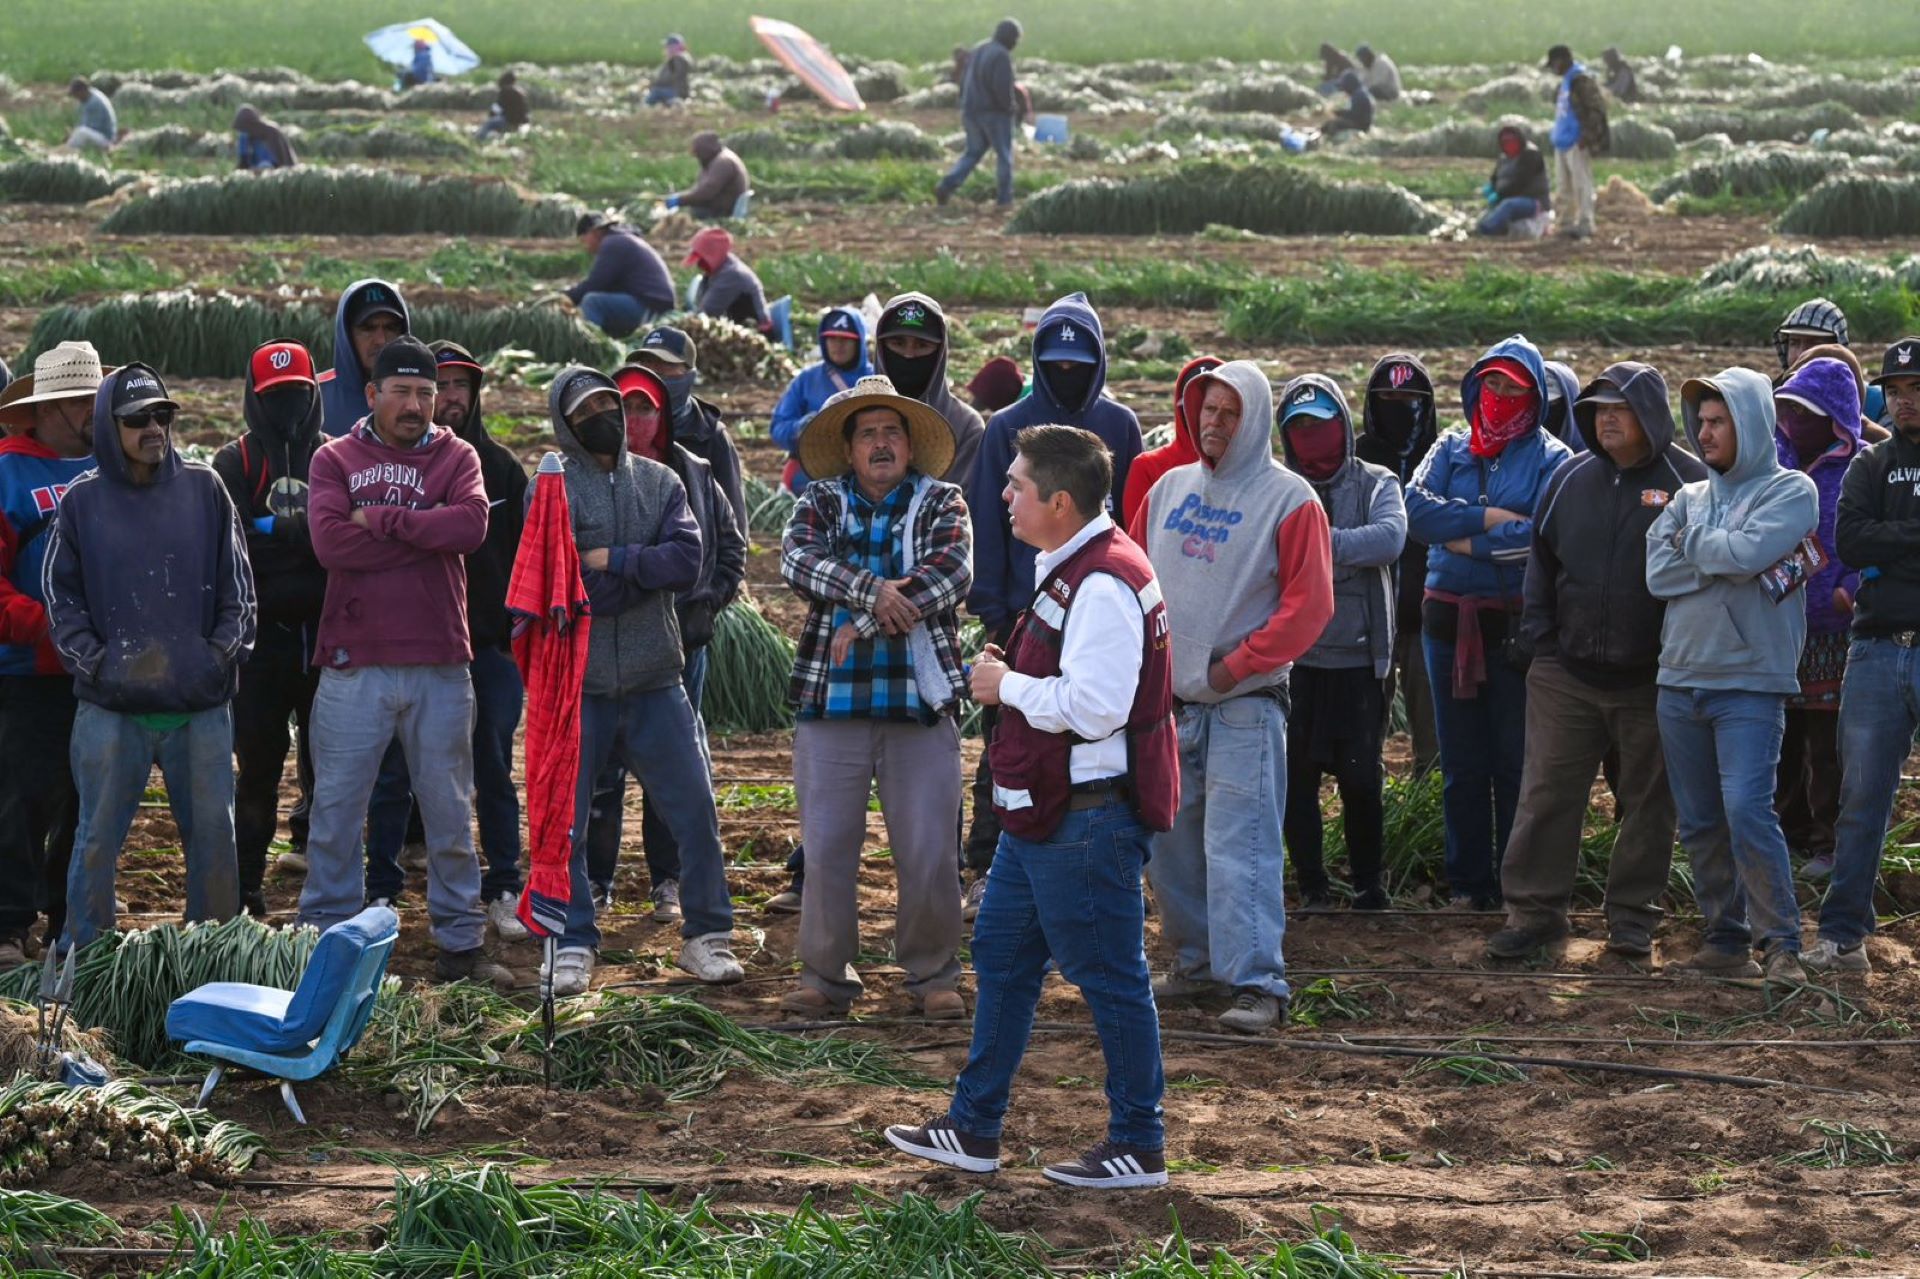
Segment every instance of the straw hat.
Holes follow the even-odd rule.
[[[92,344],[84,341],[62,342],[36,358],[33,373],[18,379],[0,394],[0,425],[14,432],[29,430],[33,424],[32,405],[62,399],[91,398],[97,394],[104,375],[100,359]]]
[[[899,413],[907,427],[912,450],[911,467],[932,478],[942,476],[952,464],[956,448],[951,426],[942,415],[923,402],[899,395],[888,377],[876,374],[859,379],[852,388],[833,395],[809,422],[800,438],[797,451],[801,467],[814,479],[842,476],[851,469],[842,427],[855,413],[874,408],[889,408]]]

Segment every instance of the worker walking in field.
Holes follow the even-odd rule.
[[[1150,834],[1168,828],[1180,800],[1167,611],[1150,561],[1106,514],[1114,481],[1105,445],[1089,430],[1041,424],[1021,430],[1003,488],[1015,535],[1037,552],[1038,587],[1005,649],[987,648],[974,664],[969,682],[975,701],[1002,709],[993,741],[995,800],[1004,829],[971,943],[978,1002],[968,1057],[946,1111],[921,1125],[893,1124],[884,1131],[890,1144],[907,1153],[973,1174],[998,1171],[1004,1118],[1050,962],[1081,991],[1091,1013],[1105,1061],[1109,1115],[1105,1138],[1078,1158],[1045,1167],[1046,1179],[1075,1188],[1110,1190],[1166,1183],[1160,1031],[1145,949],[1142,882]]]
[[[1605,100],[1598,81],[1576,60],[1567,45],[1555,45],[1549,52],[1545,67],[1560,78],[1552,130],[1561,214],[1569,219],[1559,234],[1577,240],[1589,239],[1594,232],[1595,187],[1592,172],[1592,158],[1611,149]]]
[[[992,37],[976,46],[968,61],[962,88],[961,113],[967,143],[959,160],[935,187],[936,204],[946,204],[990,149],[996,157],[996,201],[1003,209],[1013,204],[1013,131],[1022,111],[1016,91],[1013,52],[1021,39],[1022,29],[1018,21],[1006,17],[997,26]]]
[[[80,803],[69,881],[65,945],[82,948],[115,925],[117,864],[155,763],[160,764],[185,855],[187,920],[227,920],[239,909],[233,807],[233,738],[230,702],[254,639],[256,612],[253,581],[238,515],[219,478],[203,464],[184,461],[173,443],[178,406],[153,368],[133,362],[107,376],[94,400],[92,440],[96,469],[70,484],[54,522],[42,576],[52,640],[79,698],[70,751]]]

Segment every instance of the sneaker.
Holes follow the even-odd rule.
[[[1362,911],[1380,911],[1390,909],[1392,904],[1390,897],[1382,887],[1375,885],[1357,891],[1351,904],[1352,909]]]
[[[731,951],[731,935],[727,932],[717,932],[686,939],[678,960],[679,967],[695,976],[700,981],[710,984],[727,984],[741,981],[744,977],[744,970]]]
[[[256,919],[264,919],[268,913],[263,890],[256,889],[242,894],[241,903],[242,912]]]
[[[1250,1034],[1261,1033],[1285,1022],[1289,1001],[1254,988],[1244,988],[1236,993],[1232,1007],[1222,1013],[1218,1019],[1222,1025],[1233,1031]],[[1128,1184],[1159,1184],[1152,1182],[1127,1183]]]
[[[1568,936],[1566,928],[1552,923],[1541,923],[1529,926],[1509,926],[1496,931],[1487,938],[1484,949],[1488,958],[1498,960],[1516,960],[1529,957],[1553,945]]]
[[[1829,939],[1821,938],[1800,955],[1803,968],[1818,972],[1842,972],[1867,973],[1872,969],[1863,942],[1849,948],[1843,948]],[[4,959],[0,959],[0,967],[4,967]]]
[[[1225,984],[1211,979],[1203,979],[1176,972],[1153,979],[1152,990],[1156,1003],[1167,1003],[1185,1001],[1226,992],[1228,988]]]
[[[423,872],[427,869],[429,861],[429,852],[424,844],[411,843],[404,846],[397,859],[398,864],[403,871]]]
[[[778,1003],[781,1012],[804,1018],[836,1019],[845,1016],[850,1008],[849,1004],[836,1001],[829,995],[813,987],[801,986],[783,996]]]
[[[972,923],[977,917],[986,892],[987,878],[983,875],[967,886],[962,899],[962,914],[963,922]]]
[[[0,940],[0,972],[7,972],[24,965],[27,961],[24,937],[7,937]]]
[[[674,879],[663,879],[653,887],[650,897],[653,909],[652,915],[655,923],[668,923],[679,922],[682,918],[679,881]]]
[[[1623,922],[1611,925],[1606,949],[1611,953],[1632,958],[1644,958],[1652,955],[1653,948],[1652,930],[1644,924]]]
[[[1676,975],[1686,975],[1737,978],[1757,978],[1763,975],[1761,967],[1747,951],[1731,952],[1704,944],[1684,961],[1672,967]]]
[[[1090,1189],[1121,1189],[1160,1186],[1167,1183],[1164,1152],[1147,1150],[1107,1140],[1100,1143],[1074,1161],[1049,1165],[1042,1170],[1047,1179],[1065,1185]]]
[[[453,951],[442,948],[437,951],[434,973],[436,982],[447,983],[473,978],[482,954],[482,948],[477,947],[464,951]]]
[[[530,931],[517,915],[518,898],[510,894],[502,894],[487,905],[488,919],[498,937],[504,941],[524,940],[530,936]]]
[[[1801,866],[1799,873],[1802,878],[1811,879],[1826,879],[1832,876],[1835,866],[1835,857],[1833,852],[1829,851],[1812,857]]]
[[[1808,977],[1797,952],[1779,948],[1768,955],[1764,967],[1765,983],[1769,986],[1789,987],[1807,985]]]
[[[764,906],[765,912],[777,914],[799,914],[802,907],[802,892],[800,883],[796,881],[786,889],[768,899]]]
[[[555,954],[552,972],[552,987],[555,998],[573,997],[584,994],[588,991],[595,962],[594,952],[588,947],[563,947]],[[542,978],[546,978],[545,965],[543,960]]]
[[[967,1011],[963,998],[957,991],[943,989],[931,991],[918,1001],[920,1015],[927,1020],[960,1020],[966,1017]]]
[[[884,1131],[885,1137],[895,1148],[912,1155],[970,1173],[993,1173],[999,1170],[999,1143],[997,1139],[977,1137],[963,1132],[953,1125],[949,1118],[941,1116],[921,1126],[889,1125]]]
[[[271,865],[276,874],[293,874],[306,875],[308,868],[308,860],[304,851],[290,850],[278,854]]]
[[[614,901],[614,893],[612,884],[592,883],[590,887],[590,896],[596,915],[609,912],[613,909]]]

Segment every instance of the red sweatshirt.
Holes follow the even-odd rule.
[[[309,523],[314,552],[329,574],[314,663],[324,668],[455,664],[470,662],[464,556],[477,550],[485,540],[489,508],[477,452],[450,431],[434,426],[418,447],[400,450],[381,442],[364,417],[345,436],[329,441],[314,453],[310,466]],[[351,521],[355,509],[366,511],[367,528]]]
[[[1199,374],[1219,367],[1224,362],[1214,356],[1198,356],[1184,366],[1177,377],[1174,390],[1173,438],[1169,443],[1143,453],[1129,467],[1122,502],[1121,527],[1132,529],[1135,516],[1157,480],[1172,468],[1198,461],[1200,456],[1194,443],[1184,404],[1184,391],[1190,380]]]

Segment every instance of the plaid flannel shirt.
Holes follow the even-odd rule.
[[[858,549],[850,544],[845,525],[851,475],[812,482],[798,498],[783,539],[782,575],[791,588],[812,606],[798,644],[788,700],[801,711],[819,714],[827,707],[835,613],[845,609],[862,639],[872,639],[882,631],[871,610],[883,578],[857,566]],[[920,612],[939,660],[941,672],[955,702],[966,694],[966,681],[959,648],[956,612],[972,583],[971,523],[960,487],[915,474],[911,482],[924,487],[909,535],[912,564],[903,594]]]

